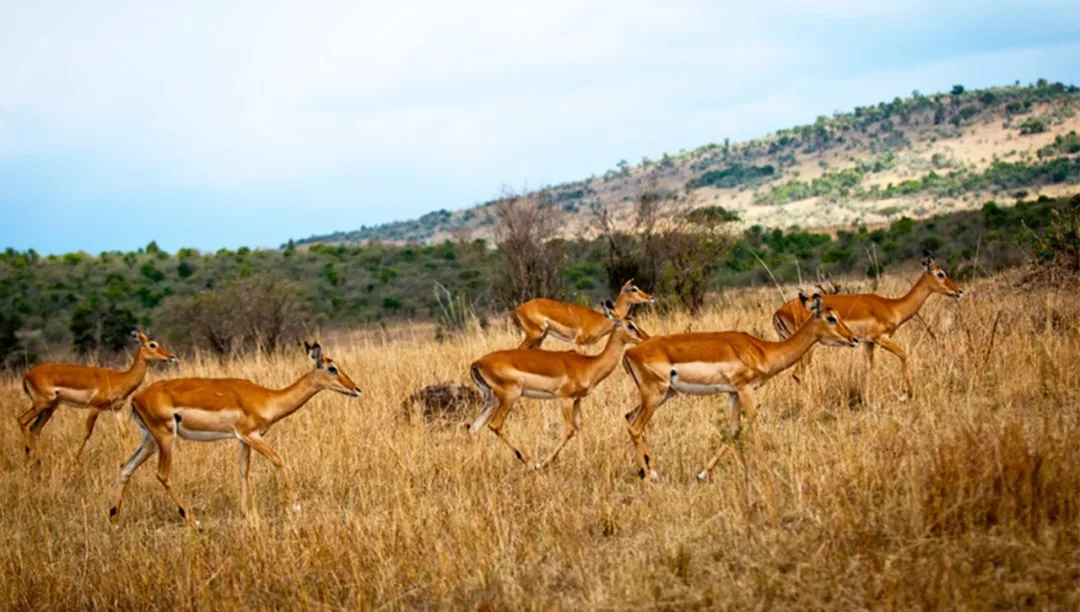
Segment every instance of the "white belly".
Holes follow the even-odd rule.
[[[711,395],[719,393],[733,393],[737,391],[735,387],[725,382],[692,382],[681,379],[677,371],[673,371],[670,378],[670,384],[672,388],[681,393],[693,395]]]
[[[729,393],[737,392],[736,388],[729,385],[717,384],[697,384],[678,381],[677,377],[673,377],[671,381],[672,388],[681,393],[695,395],[711,395],[724,392]]]
[[[234,425],[241,415],[238,411],[208,411],[195,408],[180,408],[175,410],[174,418],[176,434],[185,439],[197,441],[212,441],[235,438]]]
[[[523,390],[522,395],[525,397],[537,399],[554,399],[557,397],[555,395],[549,392],[537,390],[525,389],[527,390]]]

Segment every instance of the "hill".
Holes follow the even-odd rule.
[[[1036,84],[967,91],[959,84],[947,93],[913,96],[854,109],[744,143],[715,143],[631,164],[624,160],[602,175],[540,189],[564,217],[561,224],[564,239],[592,236],[594,211],[604,206],[618,219],[627,217],[633,197],[645,190],[655,190],[700,206],[718,205],[738,213],[744,226],[815,229],[884,224],[904,216],[919,218],[978,207],[983,201],[1021,193],[1020,197],[1046,195],[1052,197],[1075,192],[1080,173],[1075,156],[1080,149],[1079,88],[1040,80]],[[386,242],[435,244],[455,237],[492,238],[491,201],[457,211],[438,210],[415,219],[302,239],[298,244]]]

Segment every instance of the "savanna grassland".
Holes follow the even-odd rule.
[[[400,401],[419,386],[442,380],[465,381],[469,362],[490,350],[516,345],[518,335],[502,323],[435,343],[430,329],[326,338],[325,349],[365,391],[359,400],[324,392],[267,436],[291,468],[304,506],[299,516],[288,510],[279,476],[262,457],[252,461],[255,517],[240,517],[235,444],[179,441],[172,482],[204,527],[201,533],[187,529],[155,478],[153,459],[134,475],[118,527],[106,520],[120,465],[138,444],[133,425],[122,439],[114,422],[104,418],[78,466],[70,464],[84,421],[76,409],[62,408],[42,434],[40,468],[25,470],[16,415],[26,404],[17,378],[5,378],[0,391],[0,570],[0,607],[5,609],[144,608],[642,608],[1077,608],[1080,600],[1080,305],[1071,289],[1017,287],[1017,274],[965,282],[968,295],[956,303],[936,295],[896,338],[909,352],[917,396],[903,402],[897,360],[879,352],[868,405],[856,393],[863,362],[860,349],[819,349],[806,394],[785,372],[757,392],[764,463],[746,446],[746,468],[729,458],[704,485],[693,476],[721,442],[727,399],[679,397],[661,407],[647,431],[661,479],[655,483],[638,480],[623,416],[637,401],[633,383],[620,367],[584,404],[583,433],[545,473],[527,472],[490,431],[473,437],[458,428],[402,418]],[[774,288],[713,295],[703,316],[639,314],[640,325],[652,334],[687,330],[741,329],[772,337],[769,319],[781,300]],[[154,368],[151,379],[175,376],[239,376],[280,388],[308,371],[309,362],[298,348],[269,356],[219,361],[188,356],[177,370]],[[508,422],[509,433],[534,457],[553,448],[563,428],[555,402],[520,400]],[[763,501],[766,470],[774,477],[778,522],[772,522]],[[914,273],[885,277],[881,292],[897,296],[910,285]]]

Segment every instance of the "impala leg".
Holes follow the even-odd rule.
[[[727,454],[731,449],[736,440],[739,435],[741,423],[741,402],[737,393],[729,393],[729,427],[726,438],[721,445],[714,456],[710,459],[705,467],[696,477],[701,481],[705,481],[719,463]]]
[[[170,431],[165,434],[155,438],[158,449],[158,471],[157,478],[169,496],[177,506],[180,516],[185,519],[190,526],[197,528],[198,524],[191,512],[185,508],[178,494],[171,486],[171,463],[176,437],[175,432]]]
[[[898,345],[886,337],[881,337],[874,341],[883,349],[893,354],[900,360],[907,397],[914,398],[913,388],[908,367],[908,360],[906,352]]]
[[[144,430],[140,445],[133,454],[121,467],[121,474],[114,503],[109,512],[111,521],[115,523],[119,520],[119,511],[122,505],[128,482],[135,471],[145,463],[157,448],[157,445],[150,433]]]
[[[757,420],[756,405],[749,389],[740,388],[738,392],[738,399],[750,418],[756,457],[765,474],[766,480],[766,502],[773,524],[779,523],[774,501],[774,493],[772,472],[765,463],[763,443],[760,436],[759,425]]]
[[[536,349],[540,347],[547,333],[547,329],[522,320],[520,323],[525,336],[518,349]]]
[[[73,463],[77,464],[86,445],[93,432],[97,420],[100,415],[100,410],[96,408],[89,408],[90,412],[87,418],[84,437],[79,446],[76,452]]]
[[[53,401],[35,406],[32,412],[28,414],[24,422],[19,423],[22,425],[25,443],[26,462],[29,463],[31,454],[36,446],[42,429],[52,416],[59,405],[58,399]]]
[[[240,480],[240,497],[242,514],[246,516],[249,511],[249,476],[250,454],[251,447],[243,441],[238,441],[239,448],[238,461]]]
[[[241,440],[256,451],[268,459],[279,471],[292,504],[293,511],[299,513],[301,508],[297,494],[291,477],[280,456],[262,437],[257,431],[246,435],[242,434],[238,434]]]
[[[121,405],[113,410],[114,417],[115,417],[121,438],[125,438],[127,435],[127,426],[123,411],[123,402]]]
[[[32,440],[30,424],[42,413],[51,407],[52,402],[46,401],[41,401],[35,399],[30,408],[19,415],[18,420],[19,425],[24,437],[24,451],[28,461],[31,451],[31,444]]]
[[[496,404],[491,419],[487,425],[514,453],[516,458],[528,466],[528,462],[521,450],[512,442],[504,429],[505,421],[514,402],[519,395],[515,395],[506,397],[501,397],[496,393]]]
[[[864,404],[870,405],[870,388],[871,376],[874,363],[874,355],[877,344],[867,341],[864,345],[864,352],[866,359],[866,367],[865,376],[863,384],[862,396]]]
[[[576,432],[576,417],[580,400],[569,398],[561,398],[562,412],[565,423],[565,431],[563,440],[561,442],[546,459],[536,465],[536,469],[542,469],[552,462],[558,455],[562,449],[574,436]]]
[[[580,408],[581,400],[579,399],[574,404],[573,416],[575,428],[579,431],[581,431],[581,412]],[[584,438],[582,435],[578,435],[578,445],[580,457],[583,462],[586,458],[586,454],[585,449]]]
[[[636,458],[639,466],[639,475],[643,480],[647,476],[653,480],[659,479],[656,471],[652,468],[650,452],[644,434],[644,430],[655,410],[670,397],[669,390],[666,381],[660,386],[646,384],[639,384],[639,389],[641,396],[641,404],[636,410],[627,415],[629,435],[634,446]]]

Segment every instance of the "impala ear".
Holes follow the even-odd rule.
[[[816,318],[822,317],[823,301],[819,294],[815,293],[812,298],[811,310]]]
[[[798,296],[798,298],[802,306],[807,310],[811,310],[811,307],[809,303],[809,299],[800,289]]]
[[[322,349],[318,342],[310,345],[305,341],[305,349],[307,352],[309,357],[314,360],[316,368],[322,368]]]
[[[932,267],[935,262],[934,258],[932,256],[928,251],[924,251],[923,256],[922,263],[927,271],[931,271]]]
[[[138,341],[143,344],[147,343],[149,339],[143,333],[136,329],[131,330],[131,336]]]
[[[602,309],[605,317],[611,320],[616,320],[612,312],[614,309],[614,304],[609,300],[602,303]]]

